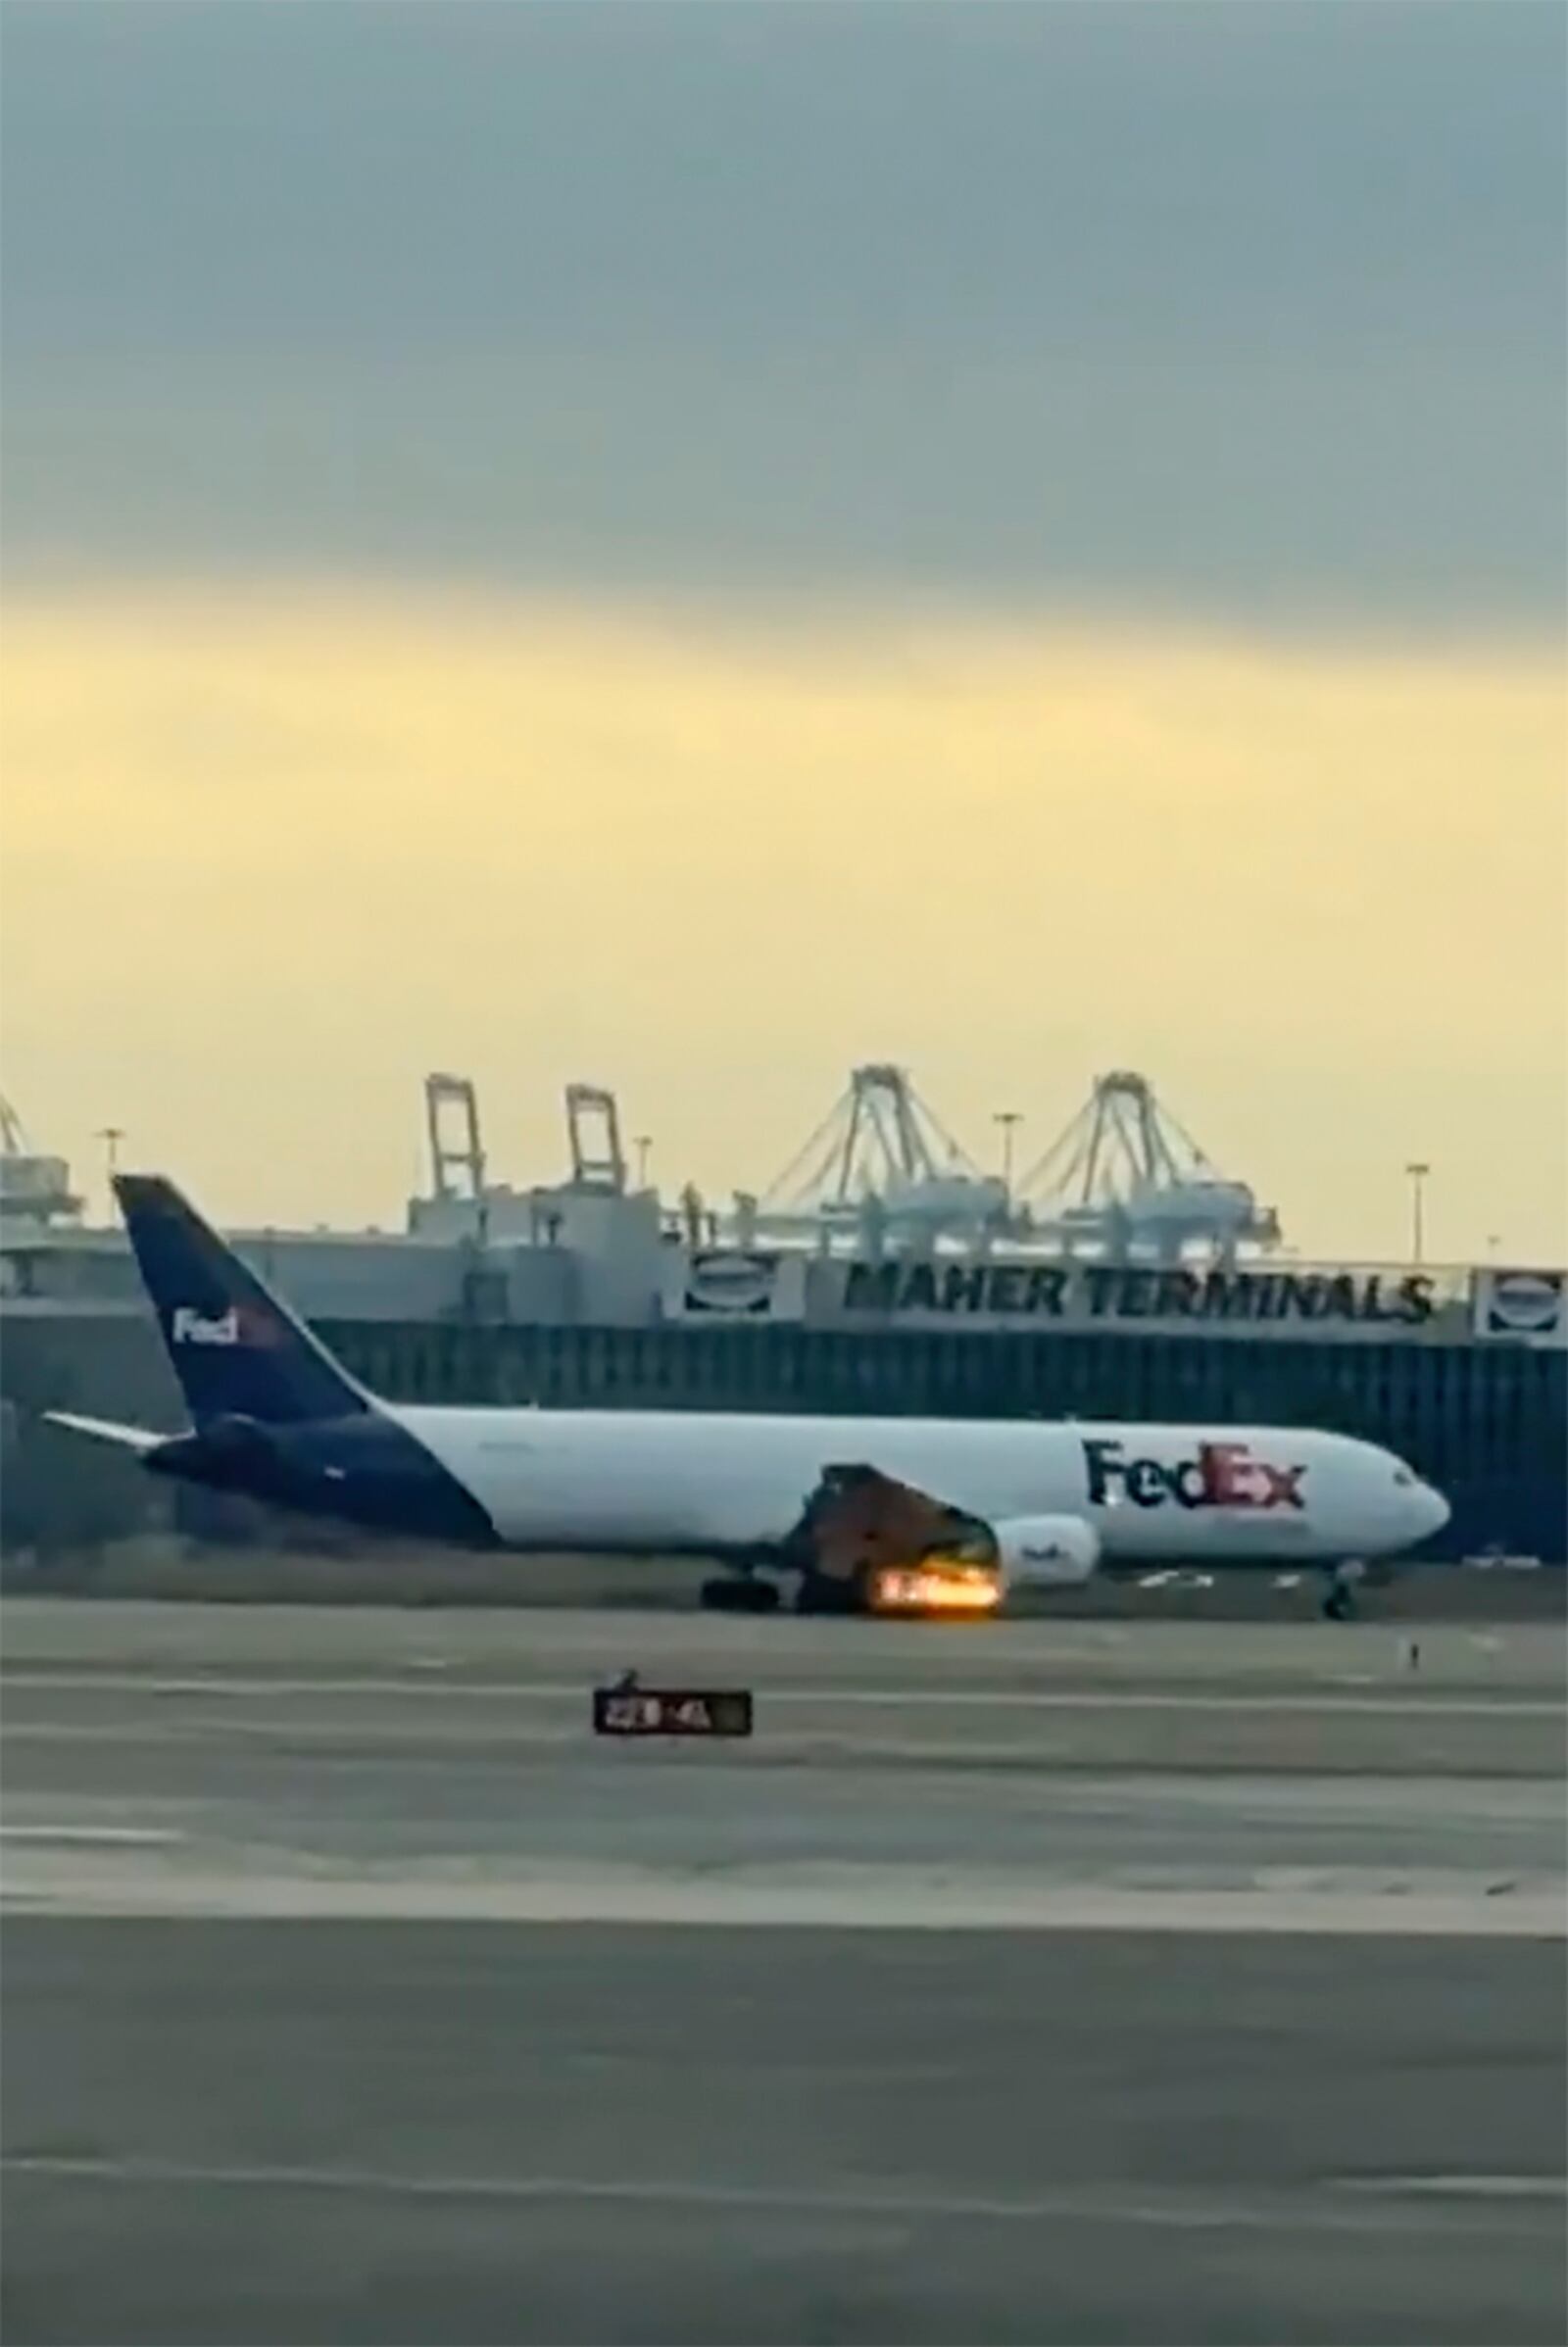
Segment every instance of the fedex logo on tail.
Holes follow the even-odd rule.
[[[208,1316],[189,1306],[174,1307],[170,1320],[170,1341],[175,1345],[225,1347],[244,1345],[263,1346],[278,1342],[278,1330],[265,1313],[232,1305],[220,1315]]]
[[[1278,1466],[1255,1456],[1244,1442],[1200,1442],[1195,1456],[1168,1464],[1151,1457],[1127,1457],[1120,1442],[1096,1440],[1083,1442],[1090,1505],[1102,1506],[1127,1502],[1148,1510],[1172,1502],[1189,1509],[1208,1507],[1268,1510],[1282,1507],[1304,1510],[1304,1465]]]
[[[232,1307],[220,1316],[206,1316],[191,1307],[179,1306],[172,1311],[171,1322],[171,1339],[173,1344],[206,1346],[231,1346],[241,1344],[242,1334],[238,1312]]]

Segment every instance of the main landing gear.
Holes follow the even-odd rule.
[[[1003,1602],[1003,1585],[997,1570],[962,1557],[926,1557],[913,1564],[873,1569],[862,1562],[844,1574],[798,1568],[792,1609],[799,1616],[899,1619],[985,1619]],[[741,1572],[710,1580],[702,1586],[701,1602],[710,1610],[756,1615],[777,1611],[783,1603],[777,1585],[755,1574]]]
[[[775,1613],[779,1608],[781,1599],[777,1584],[754,1574],[729,1574],[709,1579],[701,1586],[700,1600],[703,1609],[733,1614],[760,1615]]]
[[[777,1613],[784,1603],[778,1583],[754,1573],[731,1573],[708,1579],[700,1588],[700,1602],[704,1610],[757,1616]],[[792,1609],[798,1614],[847,1616],[870,1611],[862,1575],[844,1579],[805,1571],[798,1578]]]
[[[795,1611],[801,1615],[849,1617],[868,1614],[871,1610],[866,1575],[862,1569],[848,1576],[834,1576],[808,1571],[801,1573],[795,1595]]]

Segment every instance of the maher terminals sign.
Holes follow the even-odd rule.
[[[848,1264],[842,1306],[849,1313],[971,1315],[1005,1321],[1278,1323],[1381,1325],[1409,1328],[1429,1323],[1439,1306],[1436,1280],[1421,1273],[1363,1271],[1154,1268],[1061,1263],[886,1261]]]

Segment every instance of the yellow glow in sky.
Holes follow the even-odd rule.
[[[765,1184],[827,1107],[855,1059],[896,1057],[980,1157],[995,1162],[994,1110],[1023,1110],[1017,1164],[1041,1151],[1104,1067],[1144,1067],[1225,1172],[1252,1181],[1305,1252],[1379,1255],[1408,1235],[1407,1159],[1428,1160],[1431,1252],[1560,1261],[1568,1245],[1568,830],[1562,670],[1550,654],[1484,646],[1362,650],[975,620],[737,623],[356,591],[212,590],[14,597],[0,647],[0,996],[5,1084],[41,1145],[98,1180],[97,1127],[125,1127],[124,1160],[170,1170],[222,1219],[396,1223],[421,1169],[419,1080],[435,1065],[476,1076],[498,1177],[544,1180],[563,1167],[559,1090],[572,1076],[613,1084],[667,1194],[690,1175],[712,1194]]]

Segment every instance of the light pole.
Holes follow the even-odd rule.
[[[1412,1247],[1412,1262],[1418,1266],[1423,1262],[1424,1224],[1424,1184],[1432,1169],[1429,1163],[1422,1161],[1409,1161],[1404,1169],[1411,1183]]]
[[[652,1145],[652,1137],[645,1134],[634,1137],[634,1146],[637,1151],[637,1186],[639,1191],[646,1189],[647,1183],[647,1170],[649,1154]]]
[[[106,1184],[108,1191],[111,1214],[114,1206],[113,1181],[118,1168],[119,1144],[126,1136],[122,1128],[109,1126],[98,1130],[95,1137],[104,1142],[106,1160]]]
[[[1014,1131],[1022,1120],[1021,1112],[1011,1111],[994,1112],[993,1120],[1002,1130],[1002,1158],[1004,1187],[1009,1201],[1011,1197],[1011,1179]]]

